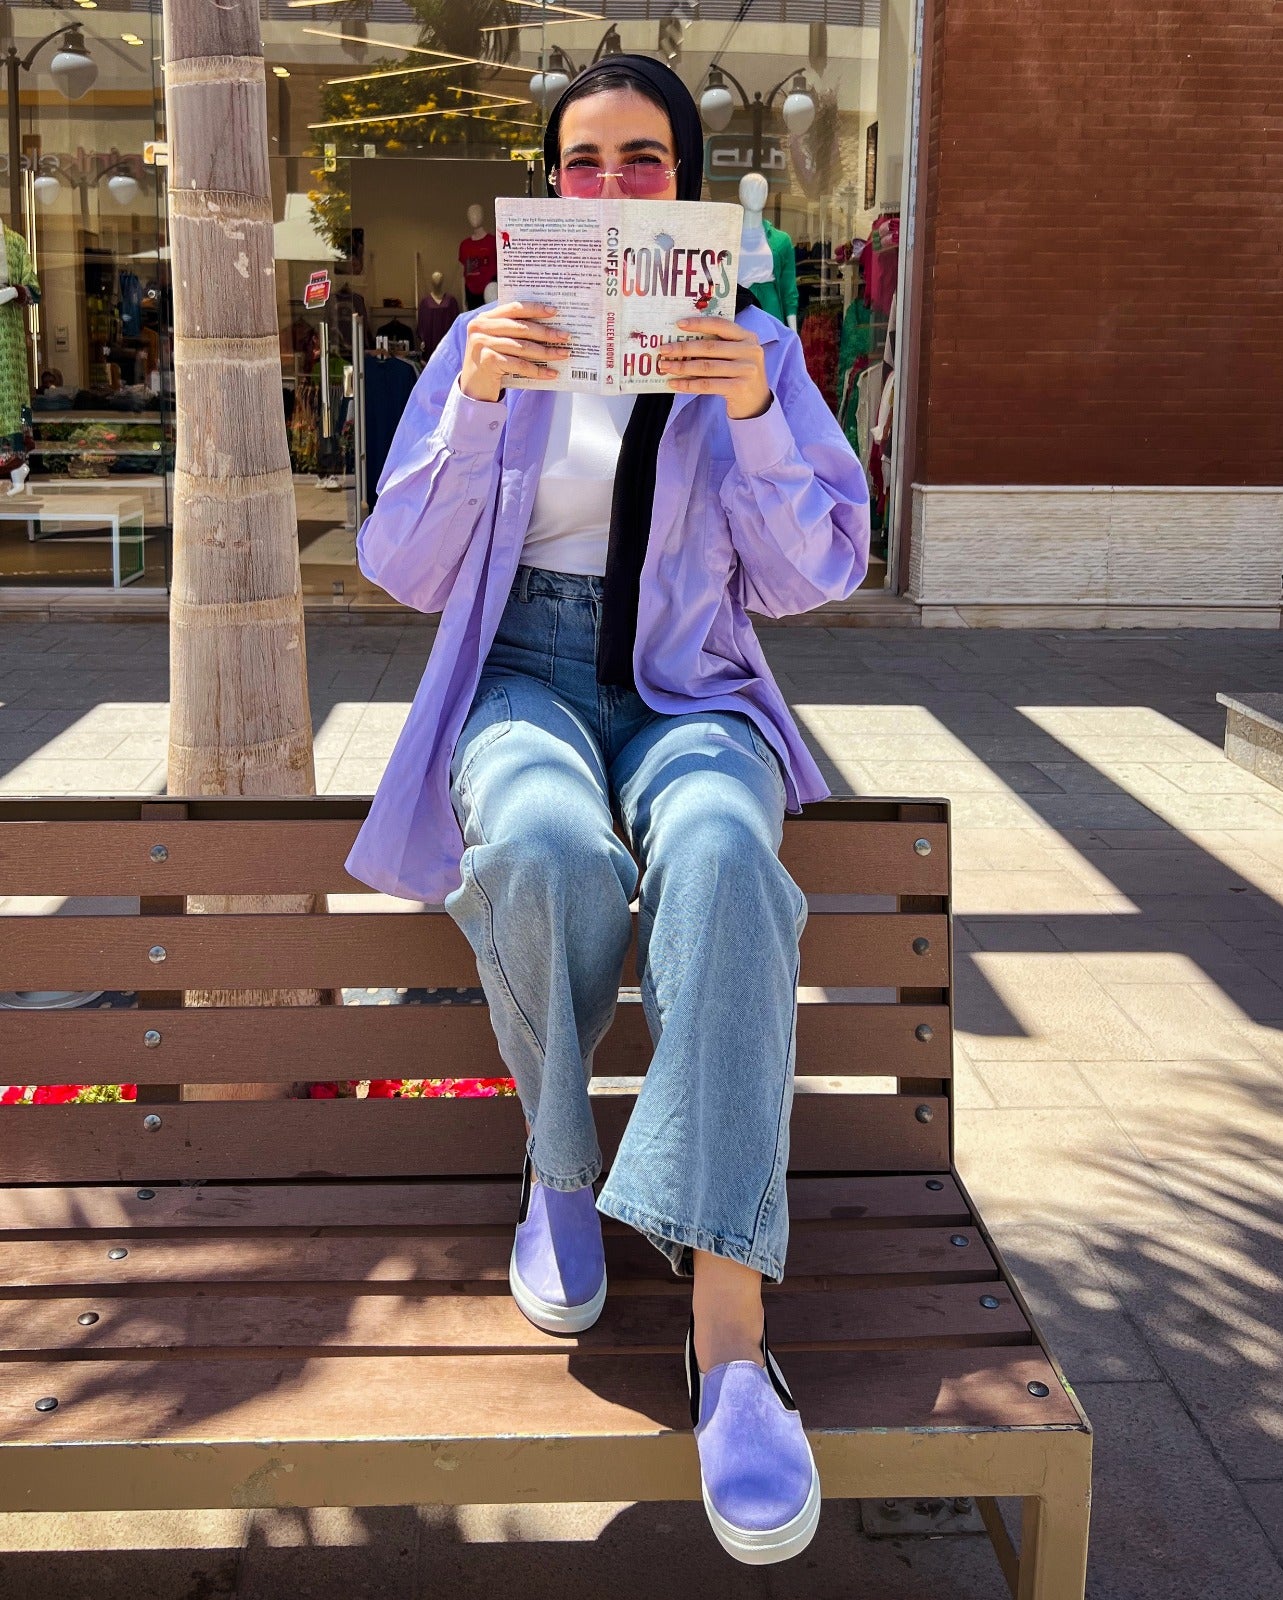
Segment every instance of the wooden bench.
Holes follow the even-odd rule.
[[[0,1111],[0,1511],[684,1499],[700,1495],[680,1360],[689,1294],[653,1248],[626,1229],[607,1225],[611,1295],[599,1325],[574,1339],[543,1336],[515,1310],[505,1283],[523,1141],[514,1099],[182,1101],[179,1084],[502,1074],[485,1006],[422,1004],[183,1009],[183,989],[476,986],[473,954],[447,914],[370,897],[332,902],[330,915],[184,915],[184,894],[362,894],[342,865],[368,800],[0,800],[0,896],[128,897],[98,915],[24,915],[21,904],[0,901],[0,990],[137,990],[137,1008],[0,1013],[0,1077],[28,1083],[139,1083],[139,1103],[18,1107]],[[1018,1600],[1083,1600],[1092,1432],[953,1167],[950,872],[947,802],[827,801],[786,822],[782,857],[812,901],[803,947],[790,1189],[788,1280],[768,1291],[771,1334],[810,1431],[827,1499],[974,1496]],[[627,995],[594,1064],[597,1122],[609,1160],[651,1050],[636,992]],[[995,1500],[1024,1498],[1018,1554]]]

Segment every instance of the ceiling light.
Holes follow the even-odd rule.
[[[399,52],[429,56],[441,61],[457,65],[475,64],[485,66],[495,72],[503,70],[524,74],[528,69],[509,63],[498,63],[478,57],[469,57],[413,45],[364,36],[350,35],[338,30],[327,30],[316,28],[306,27],[301,29],[301,33],[332,40],[353,42],[369,46],[382,47]]]
[[[557,11],[572,19],[584,19],[596,22],[601,20],[601,14],[554,3],[549,0],[512,0],[512,2],[530,9]],[[518,24],[527,26],[531,24]]]
[[[142,46],[143,41],[138,35],[131,33],[122,33],[120,36],[123,42],[131,46]]]
[[[310,132],[333,128],[372,125],[446,115],[456,116],[473,114],[474,108],[470,107],[423,109],[394,114],[352,118],[307,125]],[[505,105],[522,105],[523,101],[515,100],[504,101]],[[499,108],[484,107],[487,110]]]
[[[282,79],[286,79],[291,76],[290,72],[287,68],[278,65],[273,67],[273,72],[275,76]]]
[[[446,63],[370,72],[326,80],[326,87],[372,81],[379,79],[439,72],[452,70],[454,63]]]

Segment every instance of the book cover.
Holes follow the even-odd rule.
[[[571,336],[571,356],[547,377],[505,379],[507,387],[617,394],[668,392],[668,375],[656,371],[656,358],[665,345],[697,336],[677,329],[678,320],[695,315],[734,316],[737,266],[744,212],[739,204],[631,199],[581,200],[497,198],[498,303],[525,300],[557,307],[556,325]]]

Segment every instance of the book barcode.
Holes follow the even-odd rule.
[[[572,379],[596,382],[598,375],[596,371],[587,369],[572,369],[570,375]]]

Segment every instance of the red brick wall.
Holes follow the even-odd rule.
[[[931,0],[920,381],[913,479],[931,483],[1277,484],[1283,482],[1283,0]]]

